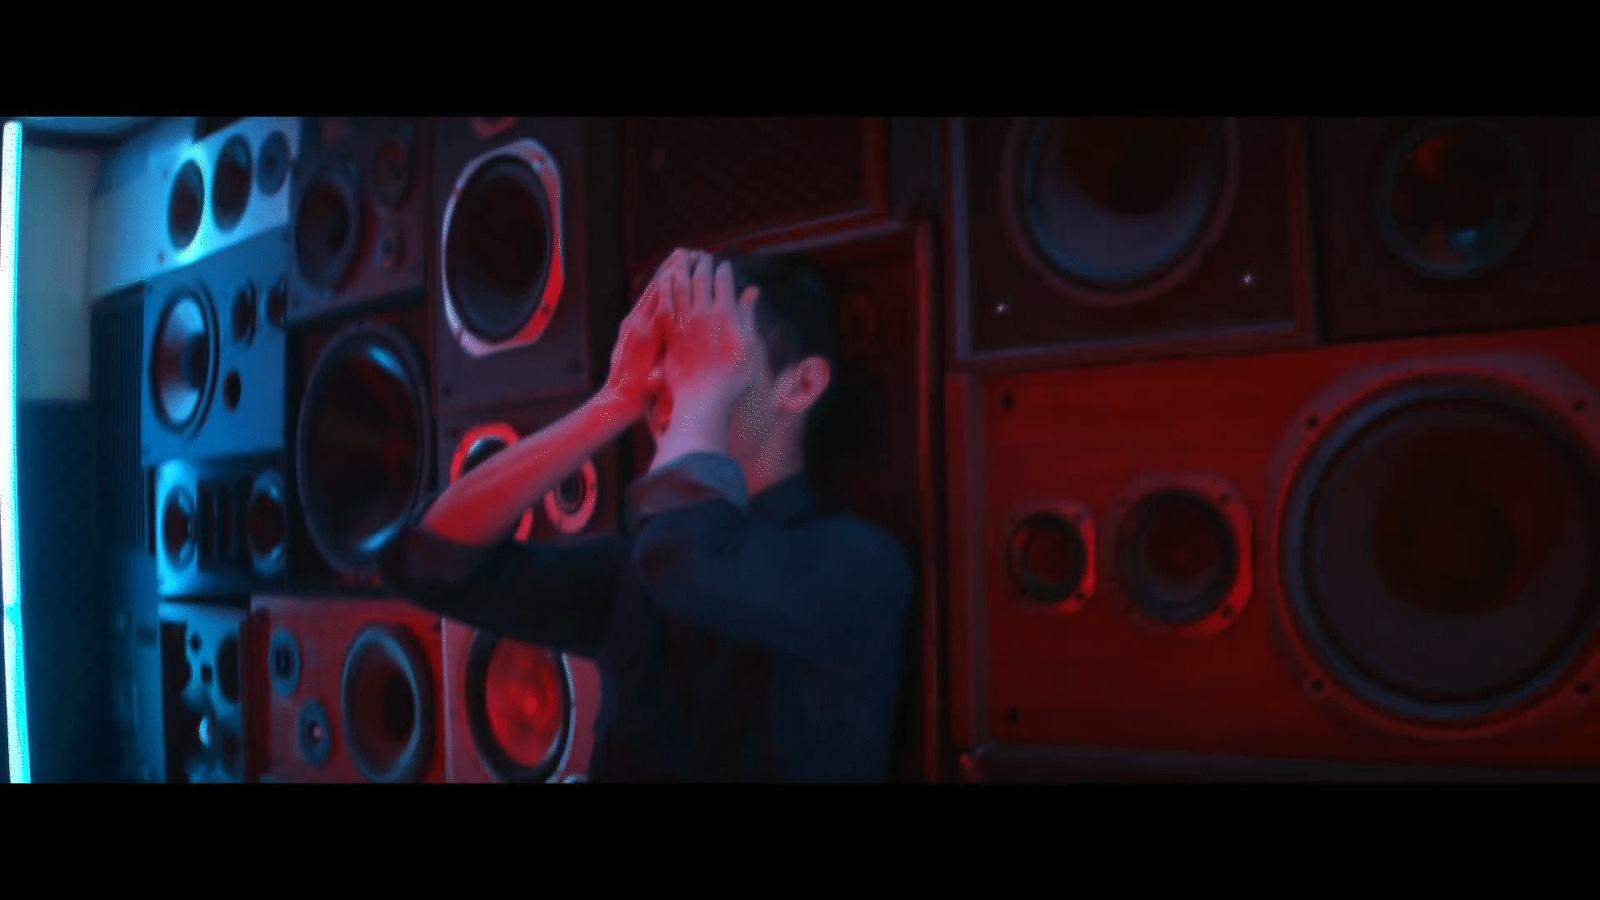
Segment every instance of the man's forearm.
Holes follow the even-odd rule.
[[[505,539],[524,513],[557,484],[626,430],[637,416],[621,400],[603,391],[563,418],[488,459],[442,493],[422,519],[422,526],[442,537],[464,545],[485,546]]]

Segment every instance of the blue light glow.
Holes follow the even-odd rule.
[[[21,187],[22,136],[20,123],[7,121],[0,132],[0,578],[0,604],[3,608],[3,642],[10,781],[15,784],[31,781],[24,659],[18,543],[16,418],[18,397],[16,384],[18,297],[17,271],[19,198]]]

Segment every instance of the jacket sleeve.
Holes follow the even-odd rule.
[[[627,542],[621,538],[597,538],[570,544],[524,544],[512,538],[488,547],[465,546],[443,538],[419,524],[422,516],[438,495],[434,495],[381,550],[379,571],[385,583],[414,604],[442,616],[511,639],[593,658],[609,626],[616,581],[628,559]]]
[[[632,557],[648,593],[662,609],[727,638],[826,666],[856,666],[863,658],[897,645],[913,592],[911,569],[902,548],[890,535],[864,521],[847,517],[819,518],[791,527],[750,519],[743,473],[731,459],[718,453],[690,454],[635,483],[629,490],[628,517],[635,539]]]

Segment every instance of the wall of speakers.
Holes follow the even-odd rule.
[[[251,701],[245,688],[247,675],[253,664],[249,625],[244,610],[189,606],[164,608],[160,628],[163,711],[167,783],[244,783],[256,779],[251,752]]]
[[[289,174],[300,151],[302,124],[298,118],[242,118],[213,131],[205,119],[164,118],[110,155],[104,165],[91,212],[90,296],[102,296],[171,270],[184,268],[232,246],[289,224]]]
[[[431,119],[327,117],[315,120],[306,149],[294,168],[292,204],[293,257],[289,318],[296,323],[336,312],[348,312],[367,305],[423,290],[430,251],[428,236],[431,195]]]
[[[1600,271],[1591,249],[1600,237],[1600,194],[1593,175],[1600,160],[1600,125],[1593,119],[1551,117],[1514,119],[1316,119],[1312,131],[1317,173],[1321,275],[1326,335],[1336,341],[1434,334],[1453,331],[1520,328],[1600,319],[1600,304],[1591,287]]]
[[[617,324],[627,304],[626,286],[617,257],[616,123],[608,120],[550,119],[438,119],[434,168],[438,274],[429,288],[437,319],[438,399],[442,412],[590,391],[605,375]]]
[[[252,599],[251,612],[261,656],[255,679],[264,712],[262,781],[403,783],[444,781],[446,771],[445,732],[441,725],[444,707],[441,620],[403,602],[296,596],[261,596]]]
[[[999,366],[1076,364],[1309,344],[1313,330],[1303,121],[1277,118],[1218,119],[985,119],[953,120],[949,130],[949,215],[954,286],[953,335],[957,360]]]
[[[1408,777],[1468,766],[1553,770],[1596,765],[1593,688],[1600,677],[1600,379],[1594,326],[977,377],[953,375],[950,386],[954,727],[958,745],[971,748],[972,778],[1036,780],[1093,777],[1339,778],[1340,766],[1365,766],[1352,777]],[[1273,765],[1228,770],[1227,760],[1269,760]]]
[[[288,231],[280,228],[232,246],[191,266],[153,278],[147,283],[144,310],[146,363],[142,398],[141,448],[146,464],[179,457],[200,458],[263,451],[281,451],[285,446],[285,384],[287,353],[284,325]]]

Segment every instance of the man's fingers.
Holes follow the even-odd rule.
[[[747,288],[739,298],[739,304],[743,311],[749,316],[753,316],[756,303],[759,297],[759,288],[752,286]],[[730,284],[729,294],[731,295],[732,291]]]
[[[717,266],[714,281],[714,297],[718,306],[731,305],[735,296],[735,286],[733,269],[731,263],[724,261]]]
[[[690,281],[689,256],[685,251],[679,251],[675,258],[670,275],[673,313],[680,321],[687,316],[692,308],[692,287]]]
[[[708,309],[712,307],[715,298],[713,294],[713,260],[710,255],[702,252],[697,252],[693,254],[692,286],[694,307],[698,309]]]

